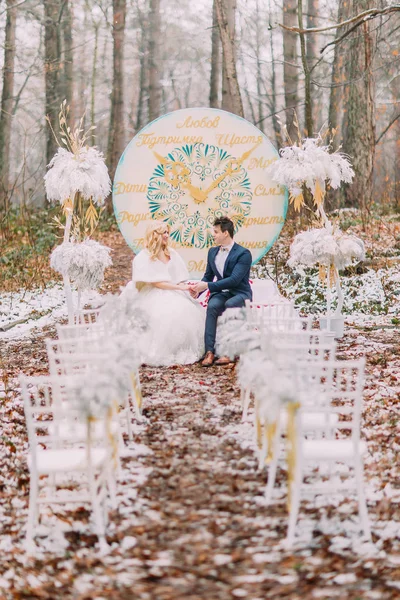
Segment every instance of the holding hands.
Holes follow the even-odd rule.
[[[199,294],[206,290],[208,286],[207,282],[200,281],[195,284],[193,284],[189,285],[189,291],[191,295],[194,298],[198,298]]]

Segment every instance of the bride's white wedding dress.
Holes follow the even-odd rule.
[[[189,292],[174,290],[163,290],[150,284],[157,282],[168,282],[177,284],[189,278],[188,271],[183,260],[175,250],[170,249],[170,259],[168,263],[164,263],[158,259],[152,260],[148,251],[144,249],[133,259],[132,281],[138,292],[135,298],[137,307],[141,309],[148,318],[148,328],[142,337],[143,363],[153,366],[169,366],[179,364],[190,364],[199,360],[204,355],[204,345],[205,309],[189,296]]]

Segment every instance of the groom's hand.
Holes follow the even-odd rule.
[[[193,289],[193,293],[194,292],[198,295],[204,291],[208,288],[208,286],[207,282],[199,281],[199,282],[192,286],[191,287],[191,293]]]

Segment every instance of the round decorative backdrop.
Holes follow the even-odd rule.
[[[255,263],[268,251],[279,234],[285,219],[288,203],[287,190],[273,183],[264,171],[278,157],[278,153],[266,136],[251,123],[228,112],[209,108],[181,109],[165,115],[150,123],[133,138],[125,150],[117,167],[113,188],[114,209],[119,227],[126,241],[135,253],[142,249],[145,231],[149,221],[155,219],[167,222],[170,227],[171,245],[177,249],[184,259],[193,278],[202,277],[206,266],[207,250],[213,244],[212,231],[215,218],[226,215],[235,223],[235,241],[249,249]]]

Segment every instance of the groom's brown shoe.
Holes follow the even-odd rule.
[[[213,365],[215,356],[211,351],[207,351],[204,358],[201,363],[201,366],[204,367],[209,367]]]
[[[228,365],[234,362],[227,356],[222,356],[216,360],[214,364],[218,366],[223,366]]]

